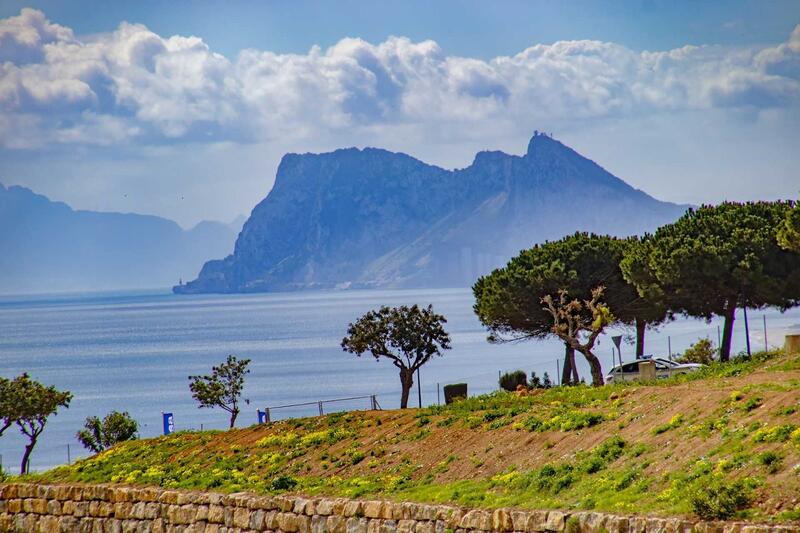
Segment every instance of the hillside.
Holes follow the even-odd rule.
[[[521,249],[580,230],[624,236],[651,230],[680,216],[686,207],[659,201],[632,187],[555,139],[538,133],[532,138],[523,157],[497,152],[479,152],[470,167],[451,171],[424,163],[408,155],[372,148],[344,149],[322,154],[288,154],[281,160],[272,192],[255,207],[238,238],[232,255],[206,263],[196,280],[174,289],[178,293],[217,292],[250,292],[339,287],[446,287],[471,285],[477,277],[504,263]]]
[[[190,230],[184,230],[173,221],[154,216],[74,210],[64,203],[53,201],[28,189],[17,186],[7,187],[0,185],[0,293],[13,293],[169,287],[181,277],[185,279],[195,274],[208,255],[228,252],[240,228],[216,222],[202,222]]]
[[[461,504],[477,507],[592,509],[634,514],[691,515],[697,511],[692,494],[745,496],[739,517],[756,520],[800,521],[800,355],[763,354],[751,360],[714,365],[701,373],[652,384],[623,384],[598,388],[576,387],[551,389],[528,397],[503,392],[465,400],[452,405],[402,411],[358,412],[284,421],[225,432],[191,432],[122,444],[97,456],[32,477],[40,482],[108,482],[223,491],[289,492]]]

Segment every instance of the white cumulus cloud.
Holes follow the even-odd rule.
[[[315,47],[305,54],[280,54],[259,50],[244,50],[234,59],[214,52],[201,38],[190,36],[160,36],[140,24],[122,23],[115,31],[88,37],[75,36],[73,30],[50,22],[40,10],[23,9],[20,14],[0,21],[0,143],[7,148],[34,148],[51,144],[112,145],[116,143],[171,144],[178,142],[258,141],[279,138],[306,138],[317,134],[385,127],[458,129],[493,128],[500,124],[521,123],[525,129],[538,124],[688,110],[740,108],[751,110],[797,107],[800,100],[800,25],[784,43],[770,47],[689,46],[669,51],[637,52],[613,43],[593,41],[565,41],[531,47],[515,55],[485,60],[447,55],[435,41],[413,42],[401,36],[376,44],[348,37],[325,50]]]

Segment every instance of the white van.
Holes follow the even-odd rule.
[[[656,372],[656,378],[663,379],[676,375],[697,371],[706,365],[694,363],[679,363],[663,358],[645,358],[613,367],[609,373],[605,376],[605,382],[610,383],[622,381],[634,381],[640,379],[639,366],[639,362],[650,361],[655,362]]]

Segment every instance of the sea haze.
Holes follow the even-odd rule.
[[[453,349],[424,367],[421,374],[423,404],[437,402],[437,383],[467,381],[471,394],[489,392],[497,387],[498,371],[521,369],[556,375],[556,362],[564,350],[558,342],[550,340],[510,345],[490,345],[472,310],[473,299],[468,289],[428,289],[217,295],[177,296],[167,293],[109,293],[62,296],[0,297],[0,376],[12,377],[26,371],[35,379],[75,393],[71,406],[50,419],[32,458],[32,469],[39,470],[66,462],[68,443],[72,459],[86,454],[73,436],[88,415],[104,415],[111,410],[128,410],[140,423],[142,437],[156,436],[161,432],[161,411],[173,411],[177,430],[226,427],[226,415],[220,410],[198,410],[189,392],[187,375],[204,373],[231,353],[253,359],[244,395],[251,403],[243,406],[238,427],[256,422],[256,408],[317,400],[374,394],[383,408],[396,408],[400,402],[397,370],[388,362],[344,353],[338,345],[349,323],[365,311],[384,305],[431,304],[448,319],[447,329],[453,336]],[[648,335],[646,352],[666,355],[669,338],[673,352],[679,352],[699,337],[707,335],[716,340],[716,323],[680,319]],[[800,309],[782,315],[772,310],[766,312],[770,344],[780,344],[787,330],[800,327]],[[15,427],[0,439],[3,467],[17,472],[23,443]],[[763,348],[762,312],[750,312],[751,341],[755,349]],[[317,406],[274,411],[275,418],[316,414]],[[603,337],[597,350],[606,371],[611,361],[611,342]],[[739,315],[734,334],[734,351],[744,350],[743,324]],[[364,408],[367,400],[338,403],[338,408]],[[626,344],[622,355],[631,358],[634,349]],[[585,365],[581,364],[581,375],[588,375]],[[418,401],[415,387],[411,405]]]

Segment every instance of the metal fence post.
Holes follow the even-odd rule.
[[[270,422],[270,409],[271,408],[267,407],[265,409],[265,420],[266,422]]]
[[[319,401],[318,404],[319,411],[319,415],[322,416],[323,414],[323,410],[322,401]]]
[[[747,310],[746,306],[743,307],[744,321],[745,331],[746,343],[746,347],[748,356],[751,356],[751,351],[749,333],[749,327],[748,323]]]
[[[439,405],[441,404],[440,399],[440,383],[437,382],[437,405]]]
[[[764,339],[765,351],[769,350],[768,346],[767,333],[766,320],[766,316],[762,314],[763,321]]]

